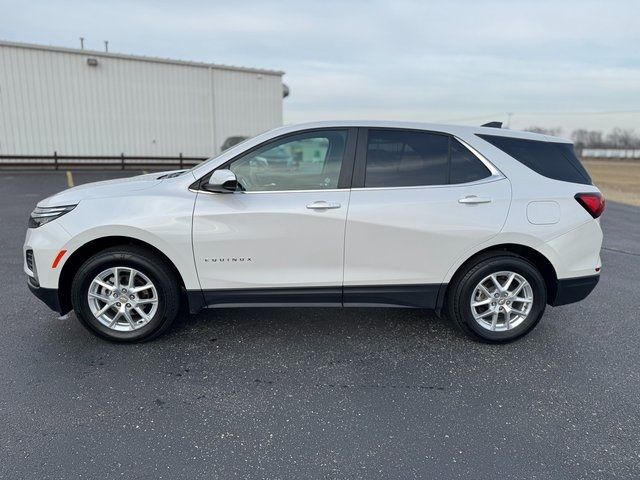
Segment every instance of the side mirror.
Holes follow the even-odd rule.
[[[208,181],[204,184],[202,188],[207,191],[217,193],[232,193],[236,191],[238,187],[238,183],[236,175],[232,171],[225,169],[221,169],[213,172]]]

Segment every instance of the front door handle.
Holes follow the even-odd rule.
[[[340,203],[329,202],[323,201],[317,201],[310,204],[307,204],[306,207],[308,209],[324,210],[327,209],[336,209],[341,207]]]
[[[458,200],[459,203],[464,204],[478,204],[489,203],[493,200],[490,198],[480,197],[473,195],[471,196],[467,196]]]

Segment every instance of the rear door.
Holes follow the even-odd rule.
[[[505,221],[511,198],[510,183],[493,166],[484,163],[458,139],[442,133],[399,129],[360,129],[355,170],[347,223],[345,250],[344,304],[404,304],[430,308],[434,306],[439,288],[449,269],[457,259],[475,246],[495,236],[501,229]]]

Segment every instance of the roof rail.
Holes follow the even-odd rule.
[[[481,125],[483,127],[502,128],[502,122],[496,121],[492,121],[485,124]]]

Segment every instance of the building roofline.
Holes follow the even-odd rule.
[[[63,47],[0,40],[0,46],[46,51],[61,53],[66,53],[105,58],[109,58],[167,64],[205,68],[234,71],[281,76],[285,74],[283,71],[246,67],[225,65],[219,64],[181,60],[165,58],[146,56],[119,53],[103,52],[94,50]]]

